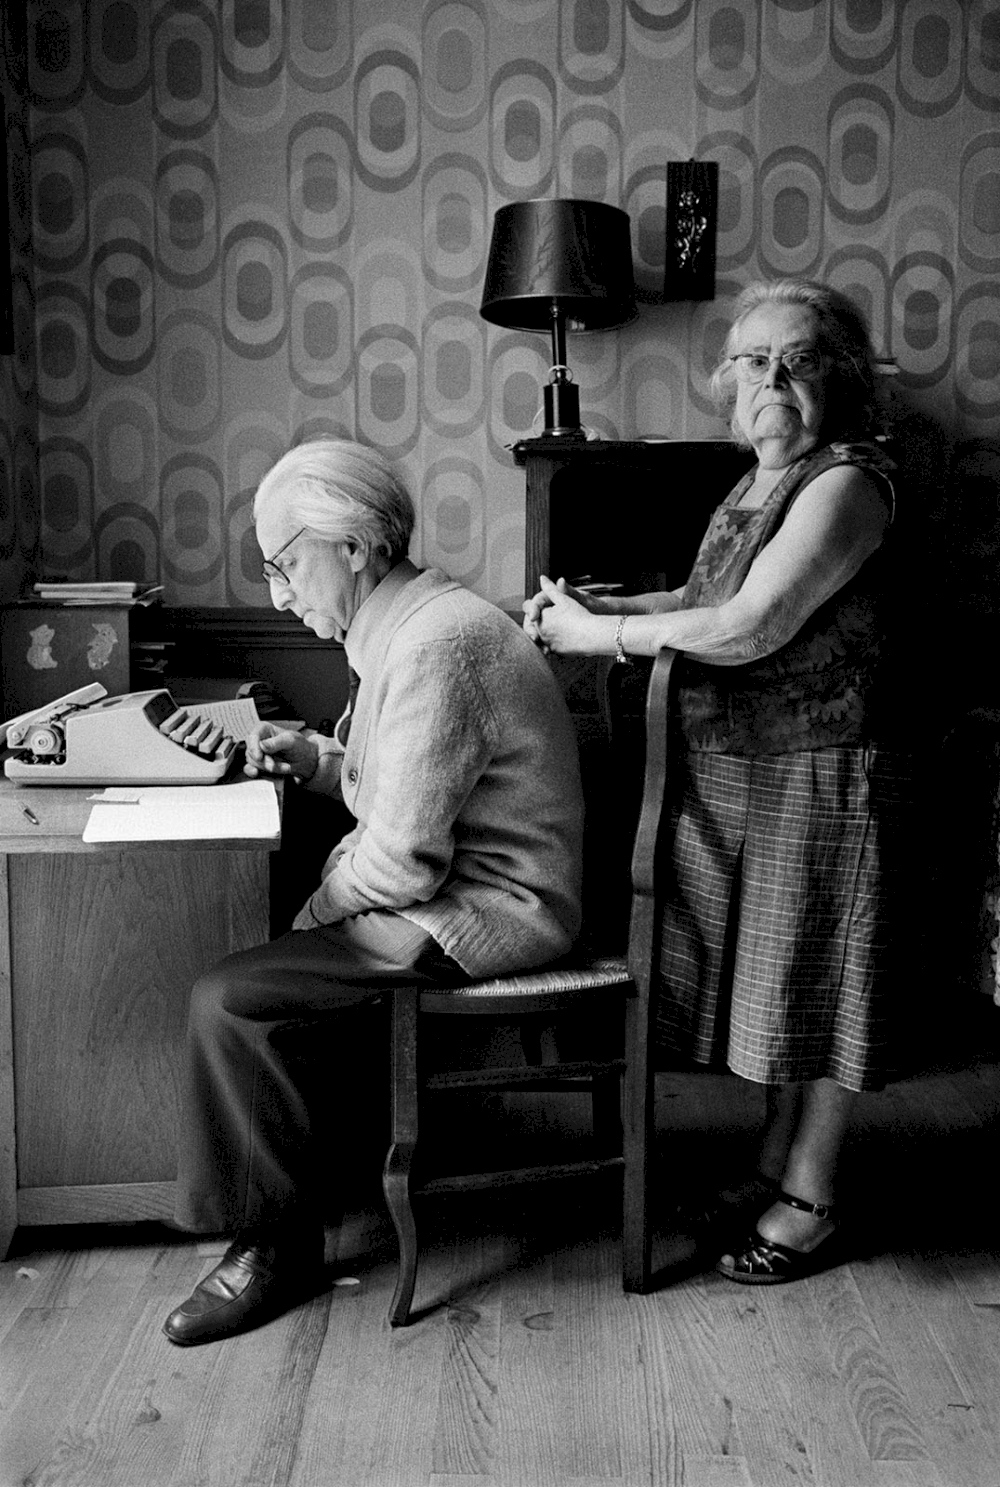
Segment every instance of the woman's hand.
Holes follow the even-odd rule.
[[[543,588],[532,598],[524,601],[522,606],[525,616],[523,627],[532,639],[540,640],[538,627],[543,611],[551,606],[553,602],[549,591],[553,590],[569,598],[592,614],[609,614],[615,612],[614,604],[598,597],[584,588],[574,587],[561,577],[554,586],[544,574],[540,578]]]
[[[275,724],[265,721],[258,724],[246,741],[246,761],[243,772],[252,777],[262,774],[294,777],[305,782],[315,774],[318,762],[318,750],[310,737],[298,731],[278,728]]]
[[[590,654],[601,649],[600,642],[605,626],[593,623],[596,617],[614,612],[612,608],[593,596],[571,586],[563,579],[554,584],[544,575],[540,575],[541,591],[532,599],[525,602],[524,630],[547,651],[565,654]]]

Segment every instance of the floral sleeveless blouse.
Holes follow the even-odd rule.
[[[873,685],[883,643],[882,605],[887,543],[883,543],[853,578],[816,611],[791,641],[769,656],[742,666],[712,666],[682,657],[678,695],[681,726],[689,749],[748,757],[870,743],[876,724]],[[774,535],[793,502],[817,475],[837,465],[851,464],[880,477],[891,514],[893,509],[892,462],[875,443],[835,443],[816,449],[795,462],[759,508],[741,509],[738,502],[753,480],[752,468],[714,513],[684,591],[682,608],[717,607],[738,592],[756,555]]]

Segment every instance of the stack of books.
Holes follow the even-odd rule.
[[[78,606],[113,606],[127,607],[150,604],[156,600],[162,592],[163,585],[145,585],[130,581],[100,581],[88,582],[66,581],[46,581],[33,584],[32,589],[35,602],[55,603]]]

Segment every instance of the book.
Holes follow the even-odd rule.
[[[33,591],[40,594],[50,592],[58,594],[99,594],[112,596],[131,597],[135,595],[139,586],[135,581],[84,581],[52,580],[33,583]]]
[[[43,581],[32,584],[32,590],[36,602],[55,602],[68,605],[116,606],[121,605],[148,604],[162,593],[163,585],[141,585],[133,581],[86,582],[66,581]]]

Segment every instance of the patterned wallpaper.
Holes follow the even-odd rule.
[[[16,353],[3,361],[0,400],[5,588],[32,562],[48,575],[158,578],[173,605],[265,605],[249,511],[255,483],[291,440],[328,431],[371,440],[405,463],[422,515],[416,558],[439,563],[492,599],[518,601],[523,568],[523,480],[505,446],[532,431],[549,358],[547,338],[489,327],[477,313],[493,211],[508,200],[561,194],[605,200],[629,211],[642,313],[626,330],[568,338],[586,425],[604,437],[719,435],[723,428],[705,393],[732,293],[757,274],[820,274],[858,296],[870,314],[880,352],[898,360],[898,406],[918,475],[941,520],[965,506],[986,552],[995,559],[1000,438],[1000,0],[216,0],[33,0],[4,7]],[[693,157],[720,163],[717,299],[661,304],[666,161]],[[953,454],[965,479],[950,508],[939,476]]]
[[[3,5],[2,72],[6,157],[10,273],[18,312],[15,333],[16,354],[0,353],[0,603],[16,597],[35,565],[40,523],[40,501],[38,488],[36,370],[32,309],[34,299],[31,280],[30,167],[28,136],[28,107],[23,60],[25,42],[22,12],[12,5]]]

